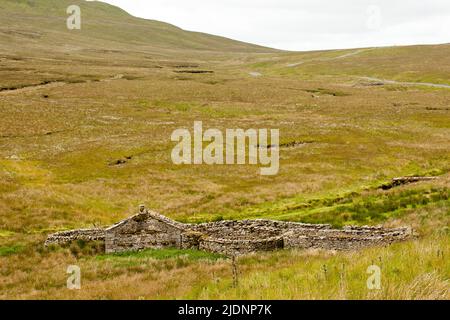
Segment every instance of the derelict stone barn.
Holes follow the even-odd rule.
[[[173,247],[183,249],[196,249],[228,255],[246,254],[251,252],[298,248],[299,249],[316,248],[332,250],[350,250],[379,245],[386,245],[394,242],[406,240],[412,237],[412,232],[410,228],[402,228],[388,229],[380,227],[362,227],[348,226],[341,229],[333,229],[330,225],[322,224],[308,224],[258,219],[257,220],[223,221],[199,224],[185,224],[177,222],[155,212],[146,210],[142,205],[139,213],[105,229],[84,229],[59,232],[49,236],[44,245],[56,244],[60,245],[79,240],[86,241],[104,241],[105,253],[111,253],[140,250],[148,248],[164,248]]]

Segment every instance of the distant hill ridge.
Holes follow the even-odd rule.
[[[36,32],[36,38],[28,37],[34,40],[39,40],[49,46],[53,46],[65,44],[67,40],[73,40],[75,45],[84,45],[113,48],[115,43],[126,44],[132,46],[144,46],[165,49],[199,50],[223,52],[263,53],[268,52],[276,52],[276,50],[203,33],[186,31],[167,23],[133,17],[122,9],[106,3],[95,1],[69,0],[0,0],[0,16],[2,23],[0,27],[0,44],[18,41],[23,41],[26,36],[25,32]],[[66,10],[69,5],[79,5],[82,13],[82,30],[71,31],[67,30],[65,21],[68,17]]]

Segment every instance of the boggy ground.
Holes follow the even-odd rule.
[[[9,42],[10,32],[2,33],[0,64],[0,298],[24,299],[29,298],[161,299],[182,298],[310,298],[449,299],[449,219],[450,89],[374,82],[360,77],[448,84],[448,45],[304,53],[268,52],[229,52],[225,47],[216,52],[135,47],[118,42],[105,43],[108,49],[70,50],[62,44],[49,53],[38,46],[39,42]],[[400,226],[411,225],[419,232],[419,238],[414,241],[349,253],[313,251],[291,251],[260,254],[239,259],[239,285],[233,288],[230,261],[220,256],[191,251],[164,250],[106,256],[96,254],[98,248],[80,243],[67,248],[42,248],[47,234],[68,229],[109,225],[134,213],[140,203],[181,222],[199,222],[235,219],[266,218],[316,223]],[[202,120],[205,128],[279,128],[281,133],[280,172],[275,176],[259,176],[259,166],[175,166],[169,157],[175,144],[169,140],[173,130],[184,127],[192,130],[193,122]],[[440,179],[383,190],[378,188],[395,176],[430,175]],[[75,264],[82,269],[82,290],[71,291],[66,288],[66,267]],[[382,289],[373,291],[366,288],[367,266],[378,264],[382,270]]]
[[[61,84],[0,93],[1,124],[0,253],[2,298],[371,298],[448,298],[448,217],[449,213],[448,170],[449,141],[448,90],[384,86],[360,86],[355,80],[318,76],[308,80],[285,76],[253,76],[217,65],[208,66],[215,74],[176,74],[170,66],[158,70],[92,68],[109,80]],[[241,278],[237,289],[232,286],[230,262],[222,258],[193,252],[152,251],[124,256],[95,257],[88,249],[74,247],[50,251],[41,248],[46,235],[58,230],[111,224],[133,213],[140,202],[182,222],[200,222],[224,219],[267,218],[336,225],[388,223],[395,226],[412,224],[420,230],[423,222],[437,226],[425,230],[417,241],[357,253],[283,252],[244,258],[240,261]],[[258,166],[174,166],[170,159],[172,131],[181,127],[192,128],[194,120],[202,120],[206,128],[280,128],[282,142],[280,172],[276,177],[261,177]],[[386,191],[377,188],[393,177],[404,175],[439,175],[438,181],[413,184]],[[385,287],[380,291],[365,290],[366,269],[374,260],[383,264]],[[82,290],[75,292],[66,289],[66,267],[71,264],[81,265],[83,279]]]

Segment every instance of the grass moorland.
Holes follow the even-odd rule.
[[[450,84],[450,45],[381,48],[293,53],[263,48],[207,35],[187,32],[163,23],[133,18],[117,8],[100,3],[76,1],[82,8],[83,30],[68,31],[65,26],[67,1],[0,1],[2,25],[0,35],[0,298],[79,299],[263,298],[448,299],[450,270],[450,199],[450,89],[408,84],[402,82]],[[344,253],[317,251],[284,251],[239,258],[239,284],[234,288],[230,260],[220,256],[172,249],[115,255],[98,255],[96,245],[77,244],[67,248],[42,248],[48,233],[74,228],[109,225],[134,213],[140,202],[180,222],[200,222],[224,219],[267,218],[316,223],[400,226],[409,224],[420,234],[416,240],[387,247]],[[259,176],[259,166],[177,166],[172,163],[170,134],[177,128],[192,128],[195,120],[202,120],[204,128],[280,128],[281,138],[280,171],[276,176]],[[439,179],[383,190],[378,188],[395,176],[432,175]],[[82,290],[73,291],[66,289],[66,267],[75,264],[82,269]],[[366,290],[367,266],[377,263],[382,269],[382,290]],[[394,80],[399,83],[380,83],[365,77]]]

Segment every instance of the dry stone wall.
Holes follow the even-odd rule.
[[[93,241],[104,241],[105,237],[105,230],[97,228],[95,229],[83,229],[67,231],[60,232],[50,235],[47,239],[45,243],[46,246],[52,244],[60,245],[65,244],[79,240],[88,242]]]
[[[316,225],[291,222],[278,221],[259,219],[255,220],[229,221],[224,221],[200,224],[198,225],[190,225],[190,228],[197,231],[208,235],[212,237],[224,239],[257,239],[274,237],[279,236],[290,230],[301,230],[305,232],[309,230],[317,230],[330,229],[331,225],[321,224]]]
[[[151,248],[158,248],[173,247],[185,249],[196,249],[228,255],[237,255],[260,251],[268,251],[286,248],[291,249],[296,248],[300,249],[315,248],[331,250],[353,250],[370,246],[385,245],[398,241],[406,240],[412,237],[412,231],[408,228],[387,229],[380,227],[364,227],[348,226],[341,229],[334,229],[328,224],[308,224],[260,219],[236,221],[223,221],[199,224],[181,224],[155,212],[150,212],[141,206],[139,213],[106,229],[91,229],[67,231],[54,234],[48,237],[46,244],[62,244],[77,240],[92,241],[102,240],[105,244],[105,252],[110,253]]]
[[[336,230],[332,229],[319,231],[310,233],[298,233],[291,231],[284,235],[284,244],[285,248],[298,248],[300,249],[315,248],[331,250],[352,250],[370,246],[383,245],[390,244],[394,242],[406,240],[412,236],[411,230],[407,228],[391,229],[373,228],[366,227],[361,229],[349,228],[341,230]]]
[[[271,251],[279,249],[283,249],[284,245],[283,237],[274,237],[272,238],[251,240],[247,239],[233,240],[228,239],[212,238],[207,238],[201,241],[198,249],[211,252],[224,254],[229,256],[245,254],[261,251]]]

